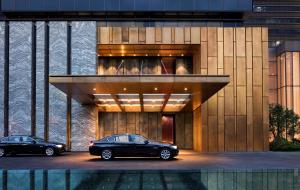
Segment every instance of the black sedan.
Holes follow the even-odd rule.
[[[105,160],[109,160],[115,157],[159,157],[164,160],[168,160],[178,155],[179,151],[176,145],[166,144],[148,140],[144,137],[139,135],[131,134],[123,134],[119,135],[114,135],[106,137],[98,141],[92,141],[89,147],[89,151],[91,155],[96,155],[100,156]]]
[[[43,139],[37,137],[20,135],[13,135],[15,136],[4,137],[0,139],[0,157],[6,156],[6,155],[27,154],[43,154],[48,156],[52,156],[57,155],[65,151],[65,145],[61,143],[53,142],[47,142]]]

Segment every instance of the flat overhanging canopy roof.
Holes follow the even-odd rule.
[[[190,111],[194,110],[225,86],[230,82],[230,77],[227,75],[92,75],[73,75],[55,76],[53,75],[48,78],[50,83],[74,99],[82,104],[94,104],[102,106],[107,105],[107,102],[111,100],[119,108],[110,111],[147,111],[146,107],[150,105],[145,102],[152,100],[153,103],[152,108],[159,100],[161,102],[160,109],[155,111],[169,112],[178,111]],[[126,107],[134,107],[135,103],[132,103],[138,99],[139,109],[125,109]],[[173,105],[171,101],[181,103],[180,109],[175,109],[171,109],[172,106],[175,108],[175,104]],[[109,111],[108,107],[107,107],[101,111]],[[108,94],[111,98],[106,99]],[[128,100],[127,104],[123,102]],[[130,99],[131,96],[136,98]]]

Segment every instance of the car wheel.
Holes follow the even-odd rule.
[[[101,156],[103,160],[109,160],[113,158],[112,151],[108,149],[104,149],[103,151],[102,149]]]
[[[5,155],[5,150],[2,148],[0,148],[0,157],[4,157]]]
[[[169,160],[171,157],[171,153],[169,149],[162,149],[160,152],[160,158],[164,160]]]
[[[45,154],[48,156],[54,156],[55,154],[55,150],[51,147],[47,147],[45,151]]]

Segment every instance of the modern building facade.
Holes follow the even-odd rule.
[[[139,133],[153,140],[176,143],[180,148],[206,152],[265,151],[269,149],[268,134],[269,102],[276,103],[289,96],[287,105],[299,112],[299,51],[288,51],[282,47],[286,40],[282,40],[276,45],[278,40],[274,34],[274,26],[270,29],[268,22],[256,21],[265,9],[258,2],[249,0],[218,0],[214,1],[180,0],[25,0],[1,0],[0,40],[0,122],[0,136],[6,136],[12,134],[30,134],[66,143],[71,151],[87,150],[90,140],[116,133]],[[284,77],[288,78],[274,87],[274,81]],[[277,69],[293,72],[292,78]]]

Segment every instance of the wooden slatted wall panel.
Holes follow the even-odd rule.
[[[118,43],[131,44],[199,44],[199,51],[194,53],[193,60],[193,70],[194,74],[215,74],[219,75],[226,74],[230,75],[231,81],[227,86],[193,112],[193,146],[195,150],[206,152],[239,151],[261,151],[268,150],[268,71],[268,33],[267,28],[255,27],[239,27],[235,28],[231,27],[162,27],[136,28],[104,27],[98,29],[98,43],[105,44],[114,44]],[[153,129],[154,124],[150,122],[147,113],[140,113],[139,120],[134,123],[139,123],[140,128],[134,130],[151,137],[159,139],[161,135]],[[189,132],[183,131],[185,139]],[[153,118],[156,123],[162,122],[160,120]],[[282,98],[279,93],[278,98]]]

